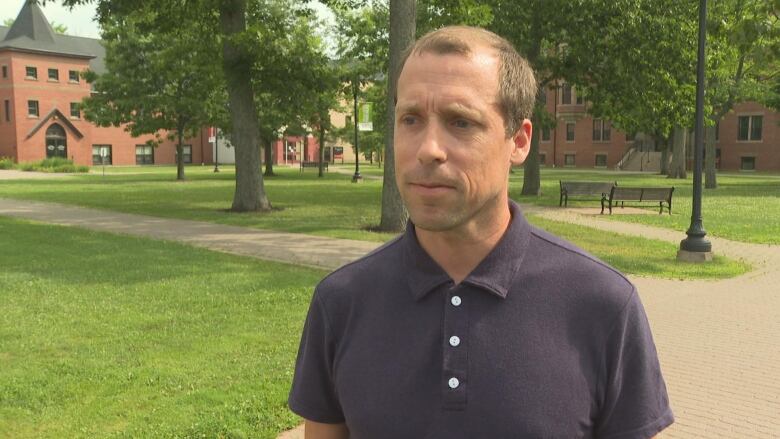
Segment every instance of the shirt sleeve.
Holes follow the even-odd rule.
[[[288,405],[293,412],[308,420],[324,423],[340,423],[345,421],[337,396],[333,376],[333,364],[335,345],[326,313],[316,290],[307,315],[303,331],[295,367],[295,372],[288,400]]]
[[[674,422],[674,418],[670,407],[666,388],[661,372],[656,350],[646,315],[638,295],[634,289],[628,302],[612,327],[605,349],[603,376],[603,397],[597,425],[597,438],[602,439],[649,439]]]

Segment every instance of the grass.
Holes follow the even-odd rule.
[[[746,273],[751,269],[750,265],[742,261],[736,261],[716,255],[710,264],[682,263],[676,261],[677,246],[667,242],[606,232],[592,228],[551,220],[534,215],[528,215],[529,222],[553,234],[575,243],[585,250],[624,273],[648,277],[682,279],[720,279],[733,277]]]
[[[364,229],[378,224],[382,180],[366,179],[360,184],[351,183],[350,176],[331,170],[322,181],[313,170],[301,173],[296,169],[276,167],[278,176],[266,179],[266,188],[274,206],[281,209],[270,214],[231,214],[224,211],[230,207],[234,189],[234,169],[230,166],[221,166],[222,172],[214,174],[211,166],[187,166],[187,182],[175,183],[175,167],[108,167],[105,179],[96,168],[93,175],[75,176],[67,180],[7,181],[0,183],[0,196],[14,198],[61,202],[70,204],[157,216],[193,219],[235,225],[381,242],[393,235],[368,232]],[[704,227],[710,235],[744,242],[780,244],[780,175],[740,174],[720,174],[718,190],[704,190],[703,205]],[[519,195],[522,185],[522,169],[511,175],[511,197],[524,203],[558,207],[558,180],[617,181],[624,186],[675,186],[672,215],[635,215],[603,216],[608,219],[633,222],[684,231],[690,223],[691,201],[691,180],[673,180],[649,174],[574,170],[542,169],[542,193],[540,197]],[[599,201],[571,201],[571,206],[599,206]],[[381,170],[366,165],[360,172],[368,175],[381,175]]]
[[[703,190],[702,207],[703,225],[710,235],[738,241],[769,244],[780,244],[780,175],[732,174],[720,174],[718,178],[719,188]],[[690,223],[692,204],[692,182],[690,177],[686,180],[671,180],[661,176],[649,174],[542,169],[542,197],[521,196],[522,171],[511,175],[511,196],[520,202],[547,206],[559,206],[559,180],[598,181],[617,181],[622,186],[675,186],[671,215],[603,215],[607,219],[632,222],[682,231],[686,231]],[[570,201],[568,206],[600,206],[599,201]],[[657,208],[650,203],[647,209],[657,212]]]
[[[313,170],[301,173],[296,169],[276,167],[277,176],[265,179],[268,195],[277,210],[269,214],[255,213],[237,214],[226,212],[232,201],[235,185],[235,174],[231,168],[225,168],[219,173],[214,173],[211,167],[191,166],[186,169],[187,182],[175,182],[175,167],[138,167],[140,174],[135,174],[125,168],[117,173],[108,173],[103,177],[97,169],[95,174],[71,176],[66,179],[48,180],[8,180],[0,182],[0,197],[47,201],[163,217],[192,219],[234,225],[344,238],[383,242],[391,238],[393,234],[368,232],[367,228],[378,223],[382,181],[366,179],[360,184],[351,183],[351,176],[331,171],[321,180]]]
[[[126,438],[145,437],[272,438],[300,421],[285,408],[301,328],[313,287],[324,272],[222,254],[176,244],[0,218],[0,384],[0,438]]]

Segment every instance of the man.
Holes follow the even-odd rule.
[[[365,257],[334,272],[318,285],[306,320],[289,401],[290,408],[305,419],[307,439],[530,438],[650,438],[674,421],[645,314],[634,287],[618,272],[567,243],[529,225],[507,194],[510,164],[521,164],[529,153],[532,128],[529,120],[537,88],[532,70],[508,42],[485,30],[450,26],[421,37],[410,50],[399,77],[395,129],[396,172],[400,191],[411,218],[406,233]]]

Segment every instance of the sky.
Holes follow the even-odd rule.
[[[59,1],[51,0],[41,7],[48,21],[67,26],[67,35],[95,38],[100,38],[100,32],[98,24],[93,19],[96,12],[96,7],[94,4],[77,6],[71,10],[61,5]],[[0,0],[0,25],[8,18],[15,19],[22,7],[24,0]],[[313,3],[314,8],[321,17],[324,15],[326,20],[333,21],[333,14],[318,2]]]
[[[45,6],[41,6],[44,14],[49,21],[67,26],[67,35],[95,38],[100,38],[100,32],[97,23],[93,21],[96,9],[96,5],[83,5],[75,7],[71,10],[63,6],[57,1],[47,1]],[[0,0],[0,24],[8,18],[15,19],[22,7],[25,0]]]

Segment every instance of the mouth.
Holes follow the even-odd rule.
[[[422,195],[434,196],[456,189],[452,186],[444,183],[434,182],[412,182],[408,184],[412,190]]]

